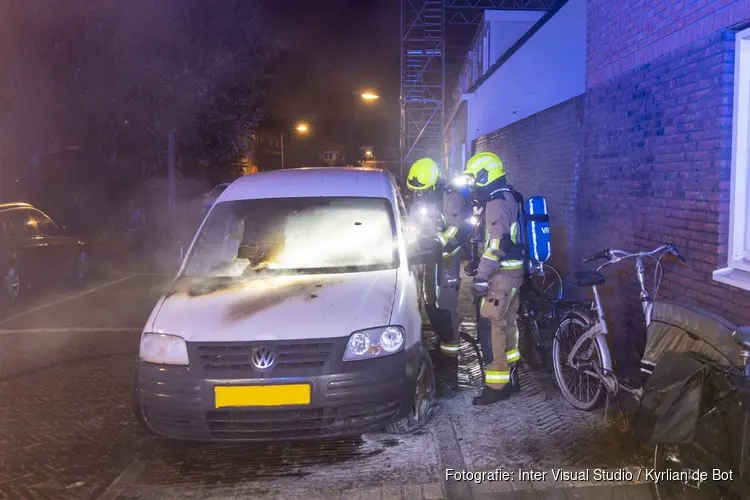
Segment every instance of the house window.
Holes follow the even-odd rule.
[[[715,280],[741,288],[750,290],[750,212],[750,66],[750,28],[736,34],[736,37],[732,156],[731,190],[729,239],[727,267],[714,272],[713,276]]]
[[[484,26],[483,45],[483,50],[482,48],[483,56],[483,65],[482,74],[485,74],[489,69],[491,61],[490,60],[490,36],[489,23],[485,22]]]

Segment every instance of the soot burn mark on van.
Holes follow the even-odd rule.
[[[183,277],[178,280],[170,291],[166,295],[166,299],[176,295],[186,295],[189,297],[198,297],[229,290],[241,288],[246,286],[245,281],[230,277],[221,277],[199,278]]]
[[[229,307],[227,317],[228,321],[238,321],[247,317],[291,299],[300,298],[305,301],[311,301],[319,297],[320,290],[328,286],[340,284],[345,281],[339,278],[328,279],[318,278],[312,282],[309,277],[290,282],[265,285],[257,282],[258,289],[254,286],[248,287],[248,294]]]

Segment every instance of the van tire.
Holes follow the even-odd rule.
[[[389,425],[386,429],[387,432],[392,434],[403,435],[413,434],[423,428],[430,419],[435,408],[436,396],[436,382],[433,364],[428,352],[424,347],[420,347],[417,381],[414,401],[414,405],[411,409],[409,415]]]

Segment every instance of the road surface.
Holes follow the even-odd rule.
[[[0,319],[0,499],[68,499],[95,498],[104,500],[165,499],[251,499],[380,498],[385,499],[596,498],[651,499],[643,480],[597,485],[592,481],[560,482],[553,479],[551,471],[632,467],[635,472],[648,464],[647,450],[634,443],[622,425],[605,422],[602,413],[581,414],[568,407],[547,375],[522,371],[523,392],[505,403],[486,408],[471,407],[471,387],[443,395],[433,421],[418,435],[403,437],[375,434],[343,441],[288,445],[220,445],[162,443],[144,434],[132,417],[131,392],[140,331],[170,276],[151,274],[119,274],[107,271],[82,290],[50,292],[29,301]],[[499,469],[514,472],[514,480],[473,482],[446,479],[446,470],[475,472]],[[518,479],[518,468],[548,473],[545,482]],[[472,360],[468,344],[463,346],[462,369],[468,370]],[[472,314],[466,296],[463,303],[467,318]],[[462,326],[469,332],[475,326],[467,319]],[[467,370],[464,382],[472,384]]]

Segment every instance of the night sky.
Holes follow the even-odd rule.
[[[308,121],[314,128],[319,142],[338,142],[349,148],[355,145],[398,146],[398,107],[400,56],[400,0],[262,0],[277,35],[285,46],[285,53],[274,65],[267,87],[266,112],[274,117]],[[366,104],[359,99],[359,92],[367,87],[376,90],[382,98],[377,104]]]

